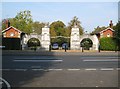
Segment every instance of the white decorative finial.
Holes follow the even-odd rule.
[[[49,22],[44,24],[46,25],[44,26],[45,28],[49,27]]]
[[[74,23],[74,27],[76,28],[77,26],[78,28],[76,20]]]

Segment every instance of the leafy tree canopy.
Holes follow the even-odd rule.
[[[54,35],[55,37],[55,35],[59,36],[63,36],[65,31],[65,24],[61,21],[55,21],[57,22],[53,22],[50,26],[51,33],[52,37]]]
[[[42,33],[42,29],[45,25],[45,23],[41,22],[41,23],[37,21],[35,21],[34,23],[33,21],[32,27],[32,31],[33,29],[35,33],[40,34]]]
[[[16,18],[8,18],[9,22],[10,20],[10,25],[13,26],[22,31],[29,34],[30,33],[32,32],[32,26],[33,20],[32,19],[31,12],[28,10],[24,10],[26,11],[21,11],[18,13],[17,14],[15,17]],[[2,28],[4,31],[5,27],[5,23],[2,24]],[[3,20],[3,22],[4,22],[4,21]]]
[[[113,28],[115,31],[115,38],[119,39],[120,41],[120,21],[118,21],[118,22],[114,28]]]
[[[101,31],[106,29],[108,27],[102,26],[103,27],[96,26],[98,27],[93,29],[95,30],[90,34],[99,33]]]
[[[22,11],[17,14],[15,18],[16,23],[16,27],[19,29],[20,29],[26,33],[28,33],[28,34],[32,32],[32,24],[33,20],[32,19],[31,12],[27,10],[23,11]]]
[[[81,23],[77,17],[75,15],[72,20],[68,23],[68,28],[70,31],[75,24],[79,27],[80,33],[81,36],[83,33],[83,29],[81,25]]]
[[[114,37],[116,40],[116,41],[118,48],[119,52],[120,50],[120,21],[118,21],[118,22],[114,28],[113,29],[115,30]]]

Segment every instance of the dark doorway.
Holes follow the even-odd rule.
[[[3,49],[8,50],[20,50],[21,48],[21,43],[20,38],[3,38],[2,41],[2,45],[6,47]]]

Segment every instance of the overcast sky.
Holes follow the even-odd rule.
[[[118,20],[118,3],[116,2],[3,2],[2,5],[2,19],[7,18],[11,18],[15,17],[18,12],[26,10],[30,10],[34,21],[47,22],[53,23],[51,22],[55,21],[60,20],[64,22],[66,26],[67,24],[68,26],[68,22],[75,16],[77,16],[81,22],[81,24],[84,29],[84,30],[89,32],[93,31],[95,27],[100,26],[108,26],[110,20],[113,20],[113,23],[116,24]]]

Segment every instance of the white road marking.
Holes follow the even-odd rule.
[[[34,71],[44,71],[44,69],[31,69]]]
[[[62,62],[64,60],[12,60],[15,62]]]
[[[106,71],[109,70],[115,70],[112,68],[101,68],[100,70]]]
[[[118,61],[118,59],[109,59],[105,60],[101,59],[102,60],[97,60],[93,59],[95,60],[82,60],[85,62],[109,62]]]
[[[87,70],[96,70],[98,69],[94,69],[90,68],[92,69],[84,69]]]
[[[64,69],[49,69],[47,70],[51,70],[60,71]]]
[[[68,69],[66,70],[73,71],[77,71],[81,69]]]
[[[120,68],[116,68],[116,70],[120,70]]]

